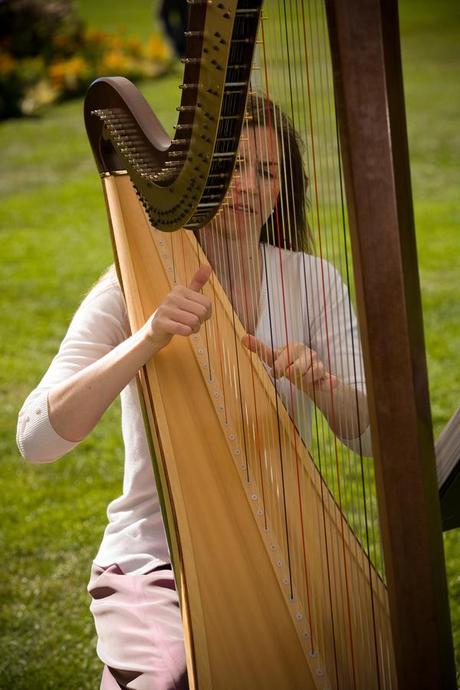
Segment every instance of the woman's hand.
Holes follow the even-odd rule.
[[[275,378],[286,377],[297,387],[305,392],[311,397],[315,397],[317,393],[330,391],[338,385],[338,379],[327,371],[323,363],[316,352],[302,343],[290,343],[285,346],[273,349],[268,347],[253,335],[244,335],[243,344],[262,359],[271,368]]]
[[[212,271],[211,267],[207,265],[201,265],[192,278],[189,287],[181,286],[175,286],[162,302],[145,326],[148,337],[153,342],[155,351],[165,347],[174,335],[188,336],[199,331],[203,322],[211,317],[211,301],[209,297],[200,293],[201,288],[206,284]]]
[[[343,383],[338,377],[332,374],[327,370],[316,352],[302,343],[291,343],[286,346],[272,350],[254,336],[246,334],[243,338],[243,344],[262,359],[267,365],[271,367],[275,378],[285,376],[298,388],[302,390],[314,400],[315,404],[327,418],[330,427],[337,436],[345,441],[358,438],[369,425],[369,420],[366,395],[351,385]]]
[[[154,314],[143,327],[102,357],[54,387],[50,392],[48,397],[49,419],[55,431],[65,439],[72,442],[80,441],[90,432],[108,407],[124,387],[132,380],[143,365],[171,340],[175,334],[186,336],[198,331],[201,325],[211,314],[211,300],[199,292],[211,275],[211,267],[202,264],[193,276],[189,287],[177,286],[167,295]]]

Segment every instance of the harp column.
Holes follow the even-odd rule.
[[[411,191],[402,77],[397,0],[326,0],[349,217],[358,304],[371,416],[380,520],[385,557],[398,683],[399,690],[448,690],[456,688],[455,671],[448,602],[430,412]]]

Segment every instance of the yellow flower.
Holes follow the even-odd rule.
[[[147,45],[147,57],[152,60],[161,62],[169,60],[171,56],[170,50],[166,43],[162,40],[160,36],[154,34],[150,38]]]
[[[129,37],[126,41],[126,48],[130,53],[132,55],[139,58],[142,56],[143,48],[142,42],[138,39],[134,37]]]
[[[124,40],[124,39],[119,30],[119,33],[110,35],[107,36],[107,45],[111,47],[113,51],[114,50],[119,50],[123,48]]]
[[[104,54],[102,62],[102,68],[109,71],[114,72],[122,72],[126,69],[127,63],[126,56],[119,50],[114,49]]]
[[[76,88],[78,81],[86,75],[88,68],[84,59],[78,56],[52,64],[49,68],[49,75],[53,87],[60,89],[64,88],[72,90]]]
[[[108,37],[109,35],[105,31],[97,29],[90,28],[86,28],[84,36],[84,42],[94,43],[103,45],[103,44],[107,43]]]
[[[83,75],[85,73],[87,66],[85,61],[82,57],[76,56],[67,61],[67,72],[74,75],[79,76]]]

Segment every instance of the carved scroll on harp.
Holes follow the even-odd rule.
[[[103,78],[93,83],[86,96],[85,115],[88,132],[101,172],[119,167],[127,168],[154,227],[169,231],[184,227],[199,227],[209,221],[217,211],[224,198],[233,171],[242,125],[261,2],[253,0],[249,2],[234,2],[217,3],[197,2],[191,4],[182,96],[175,138],[170,140],[163,128],[138,90],[124,78]]]
[[[207,332],[187,342],[177,339],[141,372],[141,386],[158,466],[178,587],[181,593],[191,686],[203,690],[260,690],[273,687],[279,690],[378,690],[409,687],[395,662],[392,619],[385,580],[319,471],[285,409],[281,407],[265,368],[241,344],[242,329],[222,288],[214,277],[210,285],[215,311]],[[118,78],[99,80],[90,90],[85,108],[88,130],[101,174],[127,170],[134,186],[127,175],[108,175],[103,182],[110,216],[119,271],[133,330],[141,326],[174,282],[187,282],[190,267],[206,260],[191,231],[164,233],[157,231],[206,225],[224,198],[233,169],[242,123],[259,5],[250,3],[193,2],[181,106],[173,145],[135,88]],[[248,442],[248,456],[260,454],[256,432],[246,438],[244,430],[257,428],[257,415],[275,430],[276,457],[288,458],[286,477],[281,478],[280,464],[261,463],[247,482],[247,467],[241,459],[243,443]],[[222,412],[223,386],[208,371],[219,371],[218,350],[222,346],[228,361],[230,344],[236,354],[247,407],[238,422],[240,398],[226,404],[225,419]],[[310,19],[324,3],[314,1],[296,6],[297,32],[304,28],[306,11]],[[293,28],[283,24],[281,3],[270,3],[280,44]],[[327,2],[330,25],[334,27],[335,13],[346,15],[347,2]],[[262,510],[260,486],[265,481],[272,489],[272,504]],[[276,498],[281,486],[287,508],[283,521],[277,517]],[[362,3],[373,12],[369,26],[379,25],[380,2]],[[225,51],[231,60],[229,69],[222,68],[219,58]],[[192,401],[184,400],[184,381],[193,394]],[[354,9],[353,27],[360,22],[359,9]],[[305,529],[299,527],[299,513],[304,512]],[[264,462],[274,449],[267,443]],[[210,333],[212,346],[204,342]]]

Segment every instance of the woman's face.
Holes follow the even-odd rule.
[[[226,222],[234,226],[238,233],[242,232],[254,234],[258,240],[260,236],[260,230],[269,217],[277,201],[280,189],[279,178],[279,167],[277,147],[277,137],[274,129],[266,126],[250,126],[243,135],[240,144],[235,172],[229,192],[229,204],[224,210],[226,217]]]

